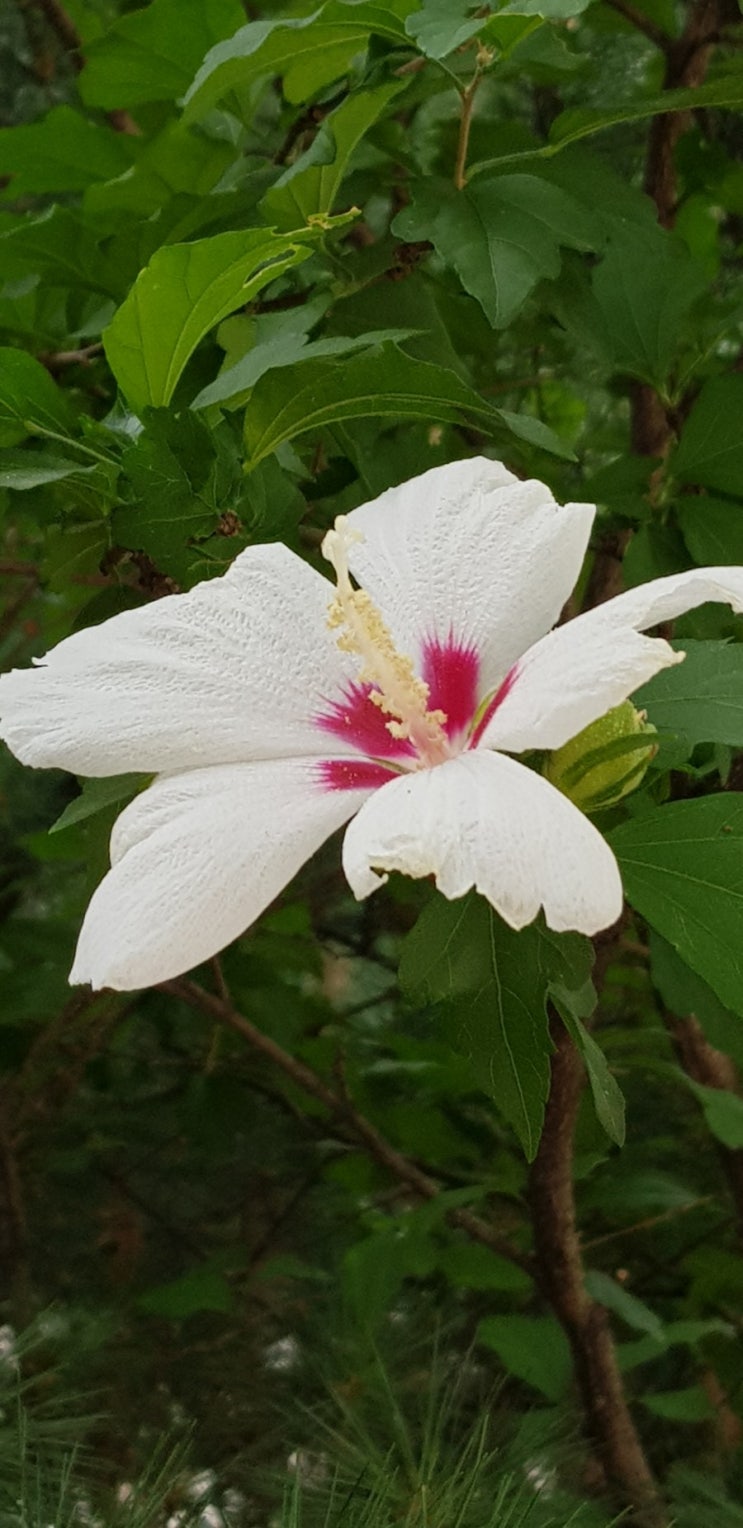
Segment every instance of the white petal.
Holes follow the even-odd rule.
[[[129,991],[175,977],[216,953],[242,933],[278,894],[319,845],[365,801],[368,790],[326,791],[320,783],[317,761],[306,759],[207,768],[160,778],[128,806],[115,824],[111,844],[112,868],[94,894],[83,924],[70,981]]]
[[[666,641],[639,635],[644,628],[673,619],[707,600],[730,604],[737,613],[743,611],[743,569],[722,567],[683,572],[639,586],[581,615],[548,635],[520,658],[511,686],[481,735],[480,745],[517,752],[533,748],[557,748],[631,694],[660,670],[683,660],[683,654],[674,652]]]
[[[520,482],[499,463],[477,458],[436,468],[387,492],[347,516],[351,527],[362,532],[365,541],[352,548],[349,560],[352,572],[382,610],[400,649],[420,663],[423,644],[430,638],[470,645],[479,653],[484,690],[497,686],[518,655],[553,626],[579,575],[595,511],[594,506],[571,504],[559,508],[547,487],[536,481]]]
[[[344,870],[355,895],[361,899],[385,880],[374,872],[397,870],[414,877],[434,876],[439,890],[451,900],[463,896],[473,885],[515,930],[531,922],[543,906],[548,925],[555,930],[578,930],[591,935],[614,922],[622,910],[622,886],[616,861],[610,848],[589,820],[542,777],[506,756],[473,751],[431,770],[399,777],[372,795],[346,830],[343,851]]]
[[[355,670],[352,661],[340,653],[325,621],[333,586],[285,547],[272,545],[247,549],[224,576],[74,634],[52,650],[37,668],[0,677],[0,735],[25,764],[60,767],[91,777],[133,771],[152,772],[251,759],[327,752],[327,737],[312,724],[312,716],[327,695],[334,697]]]

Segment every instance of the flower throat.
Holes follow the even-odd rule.
[[[396,649],[392,636],[375,604],[364,590],[354,588],[350,578],[348,555],[350,546],[363,540],[362,534],[351,529],[345,516],[339,516],[323,540],[322,553],[335,569],[337,582],[336,595],[329,606],[328,626],[339,633],[336,640],[338,648],[361,658],[360,680],[370,685],[369,700],[390,718],[385,724],[393,738],[410,741],[423,765],[431,767],[452,756],[444,728],[448,717],[442,710],[428,710],[429,687],[415,672],[412,660]]]

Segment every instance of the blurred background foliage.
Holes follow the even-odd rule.
[[[536,1252],[528,1179],[544,1115],[551,1051],[544,999],[558,990],[590,1075],[576,1122],[574,1181],[589,1313],[606,1313],[635,1426],[670,1506],[635,1502],[637,1522],[704,1528],[743,1524],[743,1136],[739,857],[719,867],[720,832],[739,842],[743,702],[739,622],[711,605],[675,623],[694,682],[684,694],[667,674],[642,696],[662,745],[640,792],[599,820],[624,845],[633,911],[597,952],[593,1033],[579,1029],[593,956],[583,940],[545,953],[540,933],[511,949],[501,928],[497,956],[519,973],[539,971],[536,1037],[516,1060],[543,1080],[518,1100],[504,1061],[512,1014],[495,1037],[480,978],[481,910],[456,908],[457,983],[436,959],[454,928],[427,886],[399,881],[364,906],[349,898],[332,843],[201,983],[132,995],[69,990],[66,977],[87,897],[106,867],[108,833],[132,780],[82,791],[68,776],[0,765],[0,1524],[193,1528],[393,1528],[606,1528],[632,1491],[612,1492],[572,1370],[580,1345]],[[334,515],[433,465],[483,450],[601,512],[580,596],[590,600],[681,567],[743,562],[741,26],[730,0],[514,0],[499,9],[458,0],[240,4],[238,0],[152,0],[145,8],[88,0],[0,0],[0,662],[20,666],[71,631],[221,572],[244,545],[279,538],[312,559]],[[676,845],[679,805],[696,813],[695,894],[712,908],[705,927],[671,909],[664,875],[691,871]],[[203,257],[201,308],[185,283],[195,240]],[[661,827],[631,881],[649,810]],[[278,1068],[259,1043],[263,1034],[282,1049]]]

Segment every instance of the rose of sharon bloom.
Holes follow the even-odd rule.
[[[681,655],[641,631],[708,600],[724,601],[743,611],[743,567],[684,572],[641,586],[551,631],[579,574],[595,512],[588,504],[557,505],[544,484],[519,481],[498,463],[477,458],[434,469],[338,519],[322,548],[336,570],[336,587],[280,544],[246,549],[224,576],[70,636],[33,669],[0,679],[0,734],[22,761],[34,766],[59,766],[90,777],[142,770],[158,776],[120,815],[111,838],[111,869],[91,899],[70,981],[127,990],[168,979],[213,955],[250,926],[324,840],[347,821],[342,863],[352,891],[363,899],[393,871],[434,878],[442,894],[457,899],[474,886],[515,930],[543,912],[550,928],[595,933],[619,917],[623,900],[614,854],[591,822],[547,780],[511,755],[558,748]]]

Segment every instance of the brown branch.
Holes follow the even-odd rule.
[[[682,1018],[665,1011],[664,1018],[682,1068],[692,1080],[708,1088],[740,1094],[740,1078],[734,1062],[729,1056],[713,1047],[706,1038],[700,1025],[693,1014]],[[735,1208],[739,1237],[743,1242],[743,1149],[729,1148],[717,1142],[717,1153],[727,1181],[730,1194]]]
[[[0,560],[0,576],[15,576],[28,578],[38,581],[39,571],[37,567],[34,563],[9,560]]]
[[[69,350],[40,352],[37,357],[41,364],[53,375],[71,365],[89,366],[92,359],[103,351],[103,342],[94,342],[87,346]]]
[[[573,1150],[576,1119],[583,1082],[583,1069],[580,1057],[561,1021],[555,1017],[551,1029],[554,1046],[551,1087],[539,1149],[531,1172],[529,1194],[532,1211],[540,1285],[569,1339],[587,1430],[599,1456],[608,1482],[634,1511],[634,1521],[645,1528],[660,1528],[666,1521],[664,1509],[626,1400],[606,1310],[588,1295],[577,1225],[573,1181]]]
[[[60,0],[22,0],[23,7],[28,9],[34,6],[42,12],[48,24],[69,57],[72,68],[79,74],[85,66],[82,38],[74,22],[65,9]],[[128,111],[120,108],[106,112],[107,119],[115,131],[131,135],[139,135],[141,130]]]
[[[640,10],[629,0],[605,0],[606,4],[620,15],[665,53],[673,46],[673,40],[668,32]]]
[[[696,88],[704,82],[714,45],[719,41],[723,27],[740,19],[734,0],[696,0],[681,36],[666,50],[666,65],[663,89]],[[673,227],[677,209],[677,194],[674,158],[678,140],[687,131],[692,119],[692,112],[688,110],[664,114],[654,118],[650,128],[644,190],[655,200],[660,223],[667,228]]]
[[[50,27],[54,32],[65,51],[70,55],[72,65],[76,72],[80,72],[84,64],[82,53],[82,40],[74,23],[59,0],[34,0],[35,4],[42,12]]]
[[[418,1197],[426,1201],[435,1200],[441,1192],[440,1184],[408,1157],[397,1150],[355,1106],[347,1096],[341,1096],[312,1068],[286,1051],[223,998],[212,994],[189,979],[179,978],[162,984],[160,989],[198,1009],[241,1036],[251,1047],[281,1071],[293,1084],[322,1105],[331,1117],[341,1125],[355,1144],[362,1146],[370,1156]],[[485,1220],[471,1211],[461,1208],[451,1208],[445,1216],[449,1223],[492,1251],[530,1272],[533,1268],[530,1257],[516,1249]]]

